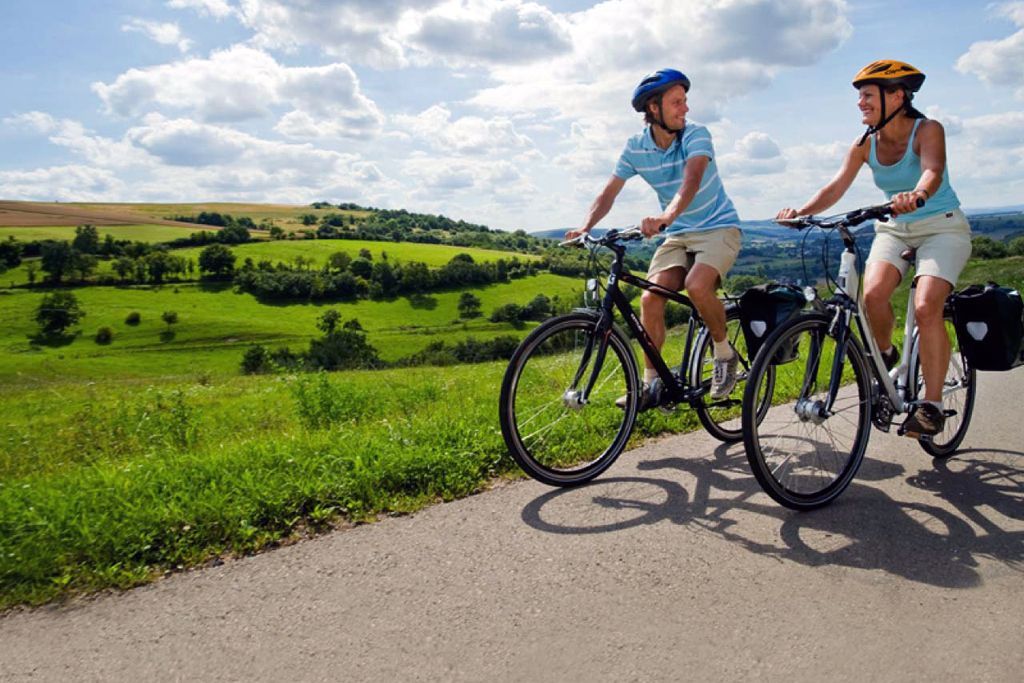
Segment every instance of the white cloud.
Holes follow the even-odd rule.
[[[170,0],[165,4],[172,9],[194,9],[202,15],[211,16],[218,19],[224,18],[231,15],[236,11],[232,5],[225,0]]]
[[[88,166],[72,164],[24,171],[0,171],[0,184],[4,189],[5,198],[17,200],[83,201],[101,201],[109,198],[124,190],[125,184],[111,171]]]
[[[1005,39],[975,42],[969,47],[967,52],[959,57],[956,63],[956,69],[962,73],[971,74],[992,85],[1014,87],[1018,96],[1024,98],[1024,2],[1012,2],[995,6],[997,13],[1010,19],[1020,29]]]
[[[187,52],[193,43],[182,36],[179,26],[175,23],[150,21],[137,18],[133,18],[126,24],[122,25],[122,31],[142,33],[159,44],[176,46],[182,53]]]
[[[379,128],[383,119],[375,104],[361,92],[356,74],[347,65],[338,63],[315,67],[284,67],[265,52],[237,44],[230,49],[214,52],[208,59],[196,58],[144,69],[132,69],[121,75],[112,84],[94,83],[93,87],[109,111],[128,116],[148,112],[174,110],[190,112],[207,122],[234,122],[271,116],[275,109],[293,107],[281,122],[279,132],[306,137],[329,135],[337,137],[371,134]]]
[[[468,3],[455,0],[422,15],[417,26],[403,39],[425,53],[455,64],[493,63],[502,64],[533,62],[570,51],[572,46],[566,20],[540,5],[534,3],[500,2],[477,0]]]
[[[519,152],[532,148],[533,144],[530,138],[517,132],[514,122],[504,116],[487,119],[468,115],[452,121],[452,113],[443,103],[431,107],[415,116],[397,115],[393,117],[394,127],[407,134],[413,142],[421,141],[446,154],[478,155]]]
[[[765,133],[755,131],[747,134],[735,143],[733,152],[720,157],[721,162],[720,169],[725,174],[742,176],[771,174],[783,171],[786,167],[786,160],[776,142]]]

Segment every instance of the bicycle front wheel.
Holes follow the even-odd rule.
[[[701,395],[692,402],[692,406],[704,428],[714,437],[726,443],[738,442],[744,437],[740,417],[743,395],[752,360],[749,356],[741,326],[739,306],[726,305],[727,338],[739,356],[736,384],[729,396],[721,399],[713,399],[710,394],[711,379],[713,370],[714,350],[713,339],[707,328],[702,329],[694,346],[694,358],[690,378],[691,386],[703,388]],[[774,366],[770,366],[766,371],[768,375],[757,403],[757,408],[759,419],[764,417],[771,403],[774,379]]]
[[[552,486],[570,486],[583,483],[597,476],[611,465],[625,447],[636,419],[640,388],[636,363],[630,346],[623,334],[614,328],[603,346],[601,335],[596,334],[598,318],[584,313],[575,313],[550,319],[538,327],[521,343],[511,359],[503,381],[500,399],[500,419],[503,436],[512,458],[531,477]]]
[[[965,437],[972,416],[976,392],[976,373],[959,351],[954,328],[951,319],[946,319],[946,327],[952,341],[950,357],[944,381],[942,392],[943,407],[947,413],[942,431],[928,439],[920,439],[919,443],[926,452],[937,458],[945,458],[955,453]],[[924,380],[921,370],[919,354],[915,354],[914,375],[918,399],[924,397]]]
[[[755,476],[762,487],[775,501],[791,509],[806,510],[829,504],[850,484],[863,458],[870,432],[871,394],[871,374],[859,342],[850,334],[847,339],[840,386],[830,411],[826,409],[838,340],[829,333],[830,316],[814,313],[798,317],[780,327],[769,336],[754,362],[745,389],[742,417],[746,455]],[[786,404],[773,406],[759,422],[754,406],[758,405],[774,366],[774,402]],[[792,351],[795,345],[797,360],[772,366],[772,359]]]

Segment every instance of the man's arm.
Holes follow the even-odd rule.
[[[591,230],[600,220],[604,218],[611,209],[617,196],[624,186],[626,181],[616,175],[612,175],[602,190],[591,205],[585,222],[581,229],[568,231],[565,235],[566,239],[571,239]]]
[[[710,158],[706,156],[695,156],[688,160],[684,168],[684,176],[680,188],[662,214],[644,218],[641,224],[641,229],[644,235],[652,236],[658,233],[663,225],[669,225],[685,211],[698,191],[704,174],[710,162]]]

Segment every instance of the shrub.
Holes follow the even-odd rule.
[[[102,345],[111,344],[113,337],[113,330],[109,327],[102,327],[97,332],[95,338],[95,342]]]
[[[247,349],[243,356],[241,366],[244,374],[262,374],[271,371],[271,359],[270,354],[264,345],[253,345]]]
[[[141,314],[137,311],[132,311],[128,315],[124,321],[126,325],[137,326],[141,321]]]

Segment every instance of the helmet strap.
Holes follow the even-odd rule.
[[[662,101],[663,103],[664,92],[658,95],[657,103],[658,111],[658,115],[655,121],[655,125],[657,125],[668,133],[672,133],[677,135],[681,134],[683,129],[673,129],[666,125],[664,119]]]
[[[905,98],[903,104],[886,117],[885,95],[882,86],[878,84],[881,105],[880,120],[878,124],[873,126],[869,125],[858,143],[858,147],[863,145],[869,136],[879,131],[883,128],[902,111],[908,108],[910,97],[906,90],[904,90]]]

